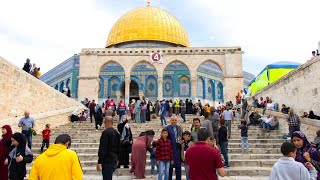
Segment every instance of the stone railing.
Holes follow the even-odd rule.
[[[319,57],[307,62],[296,69],[292,71],[275,82],[271,84],[255,94],[254,95],[258,100],[261,96],[262,98],[269,97],[275,102],[279,103],[280,108],[283,103],[288,107],[292,108],[296,114],[303,114],[303,112],[308,112],[313,110],[315,114],[320,114],[320,90],[319,86],[320,76],[320,57]]]
[[[71,114],[74,110],[78,110],[76,111],[79,112],[84,109],[84,106],[74,106],[76,107],[72,107],[63,109],[55,110],[43,113],[35,114],[31,114],[30,116],[34,117],[36,122],[36,126],[35,129],[39,135],[40,132],[40,135],[43,129],[44,129],[46,124],[50,124],[52,128],[56,127],[60,125],[66,124],[70,122],[69,118]],[[21,117],[17,117],[8,119],[4,119],[0,120],[0,123],[1,127],[4,125],[10,125],[14,132],[20,132],[21,128],[18,127],[18,124],[19,120],[24,116],[19,116]]]
[[[305,133],[309,141],[311,142],[313,141],[315,136],[316,136],[316,131],[319,130],[320,130],[320,120],[305,118],[300,118],[301,124],[300,130]],[[286,118],[288,115],[281,112],[272,111],[266,110],[265,114],[277,117],[279,122],[279,129],[280,133],[284,134],[288,134],[289,130],[288,124],[287,123]],[[263,111],[263,109],[259,108],[252,108],[252,110],[254,110],[260,113],[264,112]]]

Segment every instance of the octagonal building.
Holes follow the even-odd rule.
[[[84,49],[42,76],[41,79],[49,85],[60,91],[66,86],[70,87],[73,98],[80,100],[86,97],[90,99],[99,99],[100,103],[109,96],[117,101],[123,100],[127,103],[132,99],[147,98],[152,100],[169,99],[191,99],[195,101],[199,99],[203,102],[215,103],[229,101],[234,101],[236,93],[245,87],[254,77],[249,73],[243,72],[242,63],[242,52],[241,47],[237,46],[231,47],[190,47],[190,43],[187,32],[178,19],[165,10],[157,7],[148,6],[134,9],[124,14],[113,26],[107,38],[105,48],[88,48]]]

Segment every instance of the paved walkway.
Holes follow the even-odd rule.
[[[252,177],[248,176],[229,176],[227,177],[219,177],[219,180],[269,180],[269,177],[267,176],[256,176]],[[103,178],[96,175],[84,175],[84,180],[99,180]],[[135,179],[129,176],[124,176],[118,177],[114,176],[113,179],[114,180],[130,180]],[[155,175],[154,179],[149,176],[148,175],[146,179],[143,180],[155,180],[157,179]],[[184,177],[183,179],[185,179]]]

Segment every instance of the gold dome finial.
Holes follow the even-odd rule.
[[[151,4],[150,0],[148,0],[147,3],[147,7],[150,7],[150,2]]]

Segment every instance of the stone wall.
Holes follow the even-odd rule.
[[[26,110],[30,111],[30,115],[41,114],[47,117],[50,115],[46,112],[51,112],[57,110],[64,110],[70,108],[69,114],[74,108],[84,107],[76,101],[69,98],[63,94],[49,86],[22,70],[21,68],[17,67],[6,60],[0,56],[0,95],[1,99],[0,104],[1,111],[0,116],[0,125],[5,122],[5,118],[6,119],[22,116]],[[22,63],[21,67],[24,65]]]
[[[269,97],[275,102],[279,103],[280,107],[283,103],[294,109],[295,113],[301,116],[303,112],[313,110],[315,114],[320,114],[320,82],[320,58],[317,58],[302,65],[298,68],[296,70],[292,71],[277,81],[258,92],[254,95],[256,98],[265,97]]]
[[[301,124],[300,131],[304,132],[310,142],[314,142],[313,141],[316,136],[316,131],[319,130],[320,130],[320,120],[311,119],[307,118],[300,118],[301,122]],[[289,133],[289,129],[288,125],[286,121],[287,114],[284,114],[280,112],[271,111],[267,110],[265,113],[265,114],[275,116],[278,118],[279,124],[279,129],[282,135],[287,134]],[[255,109],[255,110],[261,113],[262,113],[263,110],[258,108]]]

